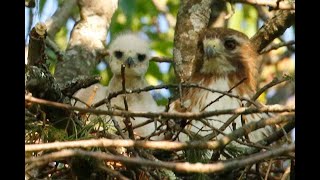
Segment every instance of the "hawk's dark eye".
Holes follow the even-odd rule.
[[[123,52],[119,51],[114,51],[114,56],[118,59],[119,59],[123,56]]]
[[[233,39],[227,39],[226,41],[225,39],[224,45],[226,49],[230,50],[234,50],[236,48],[237,42]]]
[[[146,55],[144,54],[139,54],[138,52],[137,56],[139,61],[144,61],[146,57]]]

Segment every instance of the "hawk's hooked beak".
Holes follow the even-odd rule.
[[[215,57],[219,54],[220,50],[221,49],[219,40],[215,39],[205,39],[203,42],[204,51],[205,57],[206,55],[209,59]]]
[[[210,58],[214,57],[214,56],[216,53],[216,51],[214,47],[208,46],[207,46],[204,51],[205,51],[206,56]]]
[[[132,57],[128,57],[126,61],[126,63],[129,67],[130,68],[134,63],[134,61]]]

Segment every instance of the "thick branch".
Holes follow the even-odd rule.
[[[26,82],[26,89],[34,96],[40,98],[46,99],[57,102],[63,102],[65,103],[69,101],[63,95],[50,72],[47,70],[45,66],[38,67],[36,66],[26,66],[25,78]],[[70,121],[76,121],[76,117],[74,112],[67,109],[63,109],[55,107],[43,106],[41,108],[46,114],[46,118],[48,118],[50,122],[54,124],[55,127],[68,130],[68,133],[72,133],[75,127],[74,123],[70,123]]]
[[[25,145],[25,151],[29,152],[30,151],[55,150],[59,149],[72,148],[78,148],[101,147],[136,147],[152,149],[172,150],[193,149],[212,149],[212,150],[221,148],[225,146],[234,140],[257,129],[264,127],[268,125],[290,122],[294,120],[295,116],[292,114],[288,115],[280,116],[279,117],[267,119],[256,122],[252,122],[244,126],[239,128],[231,133],[215,141],[200,141],[182,142],[160,141],[139,141],[115,139],[116,140],[106,139],[101,139],[85,140],[65,142],[58,142],[42,144],[35,144]]]
[[[295,21],[295,12],[293,11],[283,10],[279,10],[272,19],[268,20],[251,39],[257,49],[258,52],[260,52],[270,43],[276,38],[283,34],[287,28],[289,28]]]
[[[189,79],[195,68],[195,63],[201,57],[197,57],[200,55],[200,50],[198,46],[198,40],[200,36],[202,30],[206,29],[208,25],[210,17],[212,0],[191,0],[187,1],[181,1],[180,7],[177,16],[177,21],[175,29],[174,43],[174,47],[173,52],[175,71],[178,78],[181,82],[185,82]]]
[[[30,38],[28,60],[28,64],[25,68],[25,85],[27,90],[35,97],[41,98],[53,101],[60,102],[67,102],[56,82],[54,78],[49,71],[45,64],[46,59],[45,48],[46,27],[44,24],[38,23],[32,30],[30,34]],[[73,112],[67,109],[64,109],[53,107],[44,106],[40,108],[46,113],[46,117],[58,128],[67,129],[70,134],[74,129],[74,124],[68,121],[75,121],[75,117]]]
[[[80,89],[82,88],[86,88],[94,84],[99,82],[101,78],[98,76],[92,76],[88,77],[84,76],[80,76],[73,79],[73,80],[68,82],[62,90],[62,92],[65,96],[72,97],[72,95]]]
[[[39,157],[31,158],[25,160],[26,163],[34,163],[25,169],[27,171],[34,167],[56,160],[74,156],[88,156],[100,159],[123,162],[124,164],[141,165],[160,168],[165,168],[181,172],[185,172],[192,173],[190,172],[205,173],[211,173],[225,171],[230,170],[235,168],[239,168],[268,159],[274,157],[291,152],[295,150],[295,143],[287,146],[273,149],[271,150],[249,156],[245,158],[209,164],[195,163],[176,163],[159,161],[155,161],[147,160],[140,158],[130,158],[119,156],[110,155],[102,152],[89,152],[81,150],[64,150]]]
[[[82,108],[73,106],[66,104],[54,102],[36,98],[31,96],[25,96],[25,100],[31,102],[45,105],[49,106],[58,107],[63,109],[74,110],[87,113],[89,112],[95,114],[100,115],[104,114],[105,115],[120,116],[124,117],[128,116],[133,117],[160,118],[158,117],[165,118],[170,118],[175,119],[179,118],[190,119],[198,119],[221,115],[230,114],[243,114],[243,115],[255,113],[265,113],[269,112],[272,113],[291,112],[295,112],[295,108],[291,106],[273,105],[265,106],[260,108],[250,107],[244,107],[233,109],[217,110],[213,111],[209,111],[198,113],[187,112],[183,113],[177,112],[157,112],[159,113],[151,112],[135,112],[119,110],[101,110],[90,108]]]
[[[45,24],[41,23],[37,23],[32,29],[30,32],[29,37],[28,56],[28,65],[37,66],[37,65],[44,64],[46,60],[45,48],[46,48],[45,44],[45,40],[47,33],[47,28]]]
[[[107,31],[111,22],[112,15],[117,8],[118,2],[117,0],[79,0],[78,3],[80,10],[81,19],[75,25],[72,31],[68,44],[66,52],[66,57],[64,61],[58,62],[55,73],[55,77],[59,85],[62,89],[67,82],[72,80],[72,79],[81,75],[88,76],[92,75],[93,71],[96,67],[99,61],[99,52],[102,52],[105,47],[104,43],[107,35]]]
[[[294,0],[228,0],[229,2],[236,3],[236,2],[249,4],[253,5],[268,6],[273,8],[274,9],[290,10],[294,10],[295,9],[295,5]]]
[[[48,28],[48,36],[52,38],[53,38],[55,34],[59,31],[64,24],[65,24],[72,12],[72,9],[76,6],[77,0],[66,0],[68,1],[64,1],[61,7],[54,13],[52,17],[45,22]]]

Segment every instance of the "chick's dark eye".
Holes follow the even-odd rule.
[[[119,51],[114,51],[114,56],[118,59],[119,59],[123,56],[123,52]]]
[[[146,55],[144,54],[137,54],[138,60],[140,61],[144,61],[146,59]]]
[[[235,49],[237,44],[235,40],[233,39],[227,39],[224,43],[225,48],[229,50],[234,50]]]

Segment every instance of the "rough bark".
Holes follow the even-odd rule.
[[[30,32],[29,37],[30,37],[29,41],[28,52],[28,62],[27,64],[31,66],[38,65],[45,62],[47,58],[45,52],[46,45],[45,44],[45,40],[47,33],[47,29],[46,25],[42,23],[39,23],[35,25],[35,26]]]
[[[295,21],[295,11],[283,10],[279,10],[272,19],[269,19],[259,30],[251,39],[257,49],[258,52],[261,52],[263,48],[264,48],[276,38],[283,34],[287,28],[289,28]]]
[[[62,93],[56,82],[54,78],[49,71],[45,63],[47,59],[45,52],[45,40],[47,32],[46,33],[47,28],[45,24],[39,23],[30,31],[29,49],[28,58],[28,63],[25,68],[25,86],[27,91],[32,94],[32,96],[40,98],[57,102],[65,103],[68,101]],[[58,128],[66,129],[69,134],[73,133],[74,127],[74,123],[68,123],[71,121],[76,121],[77,118],[73,111],[68,110],[64,110],[57,108],[53,107],[41,106],[41,110],[46,114],[46,118]]]
[[[207,28],[209,22],[211,11],[210,7],[211,7],[213,0],[192,0],[188,1],[181,1],[181,2],[177,16],[177,21],[175,29],[174,44],[173,52],[175,71],[177,78],[182,82],[186,82],[189,78],[193,72],[195,68],[195,63],[199,58],[200,52],[198,46],[198,42],[199,36],[203,30]]]
[[[70,40],[67,47],[65,60],[62,62],[58,62],[55,73],[55,77],[60,87],[63,88],[65,84],[72,80],[72,79],[81,75],[88,76],[92,75],[92,72],[95,68],[98,62],[99,52],[105,48],[104,43],[106,39],[108,29],[111,22],[112,15],[117,8],[118,2],[117,0],[79,0],[78,3],[80,10],[81,19],[76,23],[72,31],[71,35]]]

